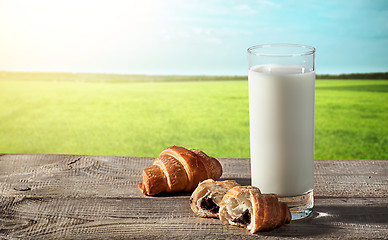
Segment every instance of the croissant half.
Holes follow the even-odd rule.
[[[197,186],[199,182],[209,178],[216,180],[220,178],[222,174],[222,167],[218,160],[205,154],[204,152],[196,149],[188,149],[176,146],[165,148],[154,161],[152,165],[144,169],[142,174],[143,182],[138,185],[139,189],[145,194],[150,195],[155,195],[164,192],[171,193],[181,191],[192,192]]]
[[[274,194],[262,194],[258,188],[251,186],[238,186],[229,190],[224,196],[221,202],[219,212],[220,220],[224,223],[247,228],[252,233],[259,231],[271,230],[279,226],[290,223],[291,219],[291,215],[289,210],[287,204],[279,202],[277,196]]]
[[[221,181],[215,181],[211,179],[206,180],[201,182],[192,194],[190,200],[190,204],[192,209],[194,213],[201,217],[213,217],[218,218],[219,206],[223,197],[229,189],[240,185],[236,182],[231,180]]]

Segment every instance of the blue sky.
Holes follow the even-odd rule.
[[[30,1],[24,0],[0,0],[0,70],[13,71],[103,72],[108,73],[223,75],[242,75],[247,73],[247,62],[246,49],[252,45],[272,43],[296,43],[314,46],[317,50],[316,66],[318,74],[328,73],[373,72],[388,71],[388,1],[383,0],[305,1],[279,1],[269,0],[257,1],[219,0],[187,1],[169,0],[149,0],[125,1],[113,0],[99,1],[77,0],[57,1],[41,0]]]

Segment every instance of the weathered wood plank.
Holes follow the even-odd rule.
[[[142,169],[151,164],[154,158],[126,157],[84,156],[66,155],[16,155],[9,154],[0,156],[0,192],[3,196],[52,197],[142,197],[141,193],[137,190],[137,185],[141,180]],[[357,160],[316,160],[315,165],[315,181],[314,192],[315,196],[358,197],[388,197],[388,161],[381,161],[369,160],[365,161]],[[223,179],[234,179],[243,185],[250,185],[250,172],[249,159],[220,159],[224,169]]]
[[[0,237],[19,238],[32,237],[38,239],[60,238],[65,239],[128,238],[132,237],[141,238],[160,238],[164,239],[203,238],[235,238],[248,239],[257,237],[271,239],[282,237],[303,238],[360,238],[385,238],[387,233],[388,205],[386,201],[380,198],[360,198],[356,199],[340,198],[331,199],[323,198],[317,198],[314,216],[303,221],[297,221],[270,232],[263,232],[252,235],[245,230],[230,226],[222,225],[218,219],[207,219],[196,217],[190,208],[188,198],[153,197],[149,198],[71,198],[64,199],[50,198],[25,198],[21,199],[11,198],[2,199],[1,225]]]
[[[266,239],[285,238],[322,238],[331,239],[344,238],[353,239],[362,238],[385,239],[388,234],[388,161],[358,160],[316,160],[315,165],[315,212],[311,218],[296,222],[272,231],[252,235],[245,230],[223,225],[216,219],[202,219],[193,214],[188,204],[189,194],[184,193],[173,196],[147,197],[142,195],[136,186],[141,180],[141,170],[151,164],[154,158],[57,155],[0,154],[0,238],[13,239],[24,238],[43,239],[57,238],[64,239],[116,239],[131,238],[164,239],[179,238],[198,239],[237,238],[241,239],[262,238]],[[234,179],[244,185],[250,184],[250,172],[249,159],[220,159],[224,170],[223,179]]]

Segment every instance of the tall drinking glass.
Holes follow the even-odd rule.
[[[249,69],[248,73],[249,93],[250,136],[251,170],[252,185],[258,187],[264,193],[277,193],[281,201],[286,202],[290,209],[293,220],[307,217],[312,213],[313,207],[314,157],[314,112],[315,90],[315,48],[303,45],[289,44],[273,44],[269,45],[259,45],[248,48]]]

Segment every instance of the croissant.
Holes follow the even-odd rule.
[[[211,179],[206,180],[201,182],[192,194],[190,199],[191,207],[194,213],[201,217],[213,217],[218,218],[219,206],[223,197],[229,189],[239,185],[237,182],[228,180],[224,181],[215,181]]]
[[[204,152],[196,149],[188,149],[176,146],[165,148],[154,161],[152,165],[144,169],[142,174],[143,182],[138,185],[139,189],[146,195],[155,195],[164,192],[170,193],[179,191],[192,192],[197,186],[199,182],[209,178],[217,180],[222,174],[222,167],[218,160],[205,154]]]
[[[287,204],[279,202],[276,194],[262,194],[258,188],[251,186],[236,186],[228,191],[224,196],[220,204],[219,215],[221,222],[233,225],[247,228],[252,234],[258,231],[271,230],[279,226],[290,223],[291,219],[291,215],[289,210]]]

